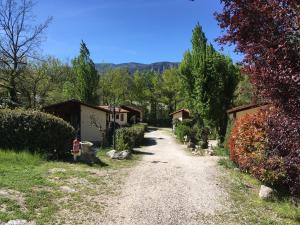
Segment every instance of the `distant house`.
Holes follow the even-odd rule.
[[[238,119],[247,114],[249,114],[249,115],[257,113],[259,110],[264,109],[269,105],[266,103],[257,104],[259,103],[254,103],[252,104],[246,105],[233,108],[229,110],[227,110],[227,114],[228,114],[230,119]]]
[[[177,120],[181,121],[185,119],[188,119],[190,116],[190,111],[186,109],[181,109],[179,110],[178,110],[170,114],[172,117],[172,119],[173,121]]]
[[[93,142],[103,142],[106,135],[107,130],[110,117],[110,112],[109,110],[87,104],[81,102],[77,100],[71,100],[63,102],[47,106],[43,108],[43,111],[54,115],[63,119],[68,122],[76,129],[78,137],[82,140],[85,140]],[[98,128],[94,125],[93,121],[97,124]],[[101,131],[99,130],[101,127]]]
[[[129,111],[124,109],[120,107],[115,107],[115,121],[118,125],[123,126],[127,125],[128,123],[128,115]],[[100,105],[102,106],[98,106],[98,108],[105,110],[110,113],[110,120],[111,122],[114,121],[113,114],[113,109],[106,105]]]
[[[178,110],[170,114],[171,117],[172,115],[172,117],[173,130],[175,130],[175,121],[177,120],[182,121],[182,120],[190,118],[190,111],[186,109],[181,109],[179,110]]]
[[[135,124],[139,122],[142,122],[143,120],[143,114],[141,110],[140,111],[137,107],[122,105],[120,107],[123,109],[128,111],[127,118],[128,125],[129,124]]]

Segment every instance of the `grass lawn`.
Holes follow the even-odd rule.
[[[256,224],[265,225],[296,225],[300,224],[300,208],[291,203],[288,197],[278,196],[277,199],[268,201],[261,200],[258,195],[261,182],[246,173],[234,170],[235,166],[227,157],[220,160],[219,164],[226,168],[229,175],[224,176],[222,182],[225,184],[233,203],[231,207],[224,217],[228,220],[238,224],[252,225]]]
[[[84,217],[85,212],[90,211],[94,212],[94,215],[100,215],[106,205],[104,200],[110,196],[114,196],[119,191],[118,187],[128,172],[128,168],[132,167],[141,157],[135,154],[131,160],[117,161],[109,159],[105,154],[108,149],[98,151],[98,156],[107,166],[102,166],[98,165],[90,166],[82,164],[74,164],[62,162],[52,162],[44,160],[41,156],[23,152],[17,153],[9,151],[0,150],[0,223],[15,219],[24,219],[28,221],[34,221],[38,224],[64,224],[67,220],[69,223],[74,218],[74,224],[80,224],[81,219],[93,219],[91,218],[80,218],[80,216]],[[77,215],[75,218],[74,213]]]

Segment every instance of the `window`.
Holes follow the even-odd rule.
[[[121,114],[121,119],[119,120],[124,121],[124,114]]]
[[[119,117],[119,114],[116,114],[116,118],[118,121]]]

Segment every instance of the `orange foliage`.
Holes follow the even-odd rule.
[[[275,155],[271,155],[268,148],[267,135],[266,131],[267,125],[268,111],[261,111],[256,114],[250,115],[246,115],[236,121],[231,133],[229,141],[230,155],[230,159],[236,163],[240,168],[242,170],[250,173],[259,179],[267,183],[275,184],[281,182],[285,177],[284,162],[282,158]]]

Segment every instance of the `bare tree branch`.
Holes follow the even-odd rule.
[[[33,25],[34,20],[34,16],[32,15],[32,11],[34,4],[31,0],[22,0],[18,1],[14,0],[0,0],[0,68],[2,76],[0,74],[0,79],[10,82],[5,86],[9,87],[10,99],[14,102],[18,102],[17,93],[17,86],[16,84],[21,75],[24,68],[27,64],[28,59],[31,58],[36,57],[34,54],[41,44],[44,31],[46,30],[52,19],[50,16],[43,24]],[[6,76],[6,80],[2,78]]]

